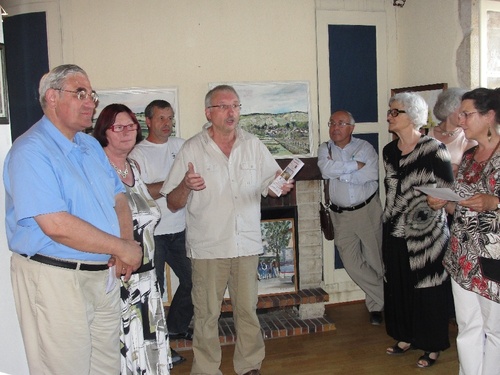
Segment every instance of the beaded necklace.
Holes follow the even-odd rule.
[[[436,129],[441,135],[449,137],[452,137],[461,129],[457,127],[456,129],[451,131],[447,131],[443,130],[440,126],[437,126]]]
[[[110,163],[112,166],[121,177],[121,178],[125,179],[127,176],[129,172],[128,165],[127,161],[125,161],[125,166],[124,170],[119,169],[110,159]]]

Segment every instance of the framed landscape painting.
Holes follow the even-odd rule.
[[[273,156],[281,158],[287,158],[295,156],[311,156],[312,140],[309,82],[300,81],[284,81],[282,82],[260,82],[246,83],[230,82],[209,84],[210,89],[220,84],[227,84],[233,86],[238,94],[241,102],[240,123],[241,128],[257,136],[267,147]]]

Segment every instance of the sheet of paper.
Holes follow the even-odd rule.
[[[287,181],[295,176],[303,166],[305,164],[298,158],[294,158],[287,166],[278,177],[275,178],[275,179],[269,187],[278,197],[281,195],[281,188]]]
[[[451,188],[438,188],[423,186],[419,186],[421,187],[415,187],[415,189],[420,191],[425,194],[433,197],[450,201],[461,201],[467,199],[462,197],[461,197],[450,189]]]
[[[116,266],[113,266],[109,268],[109,270],[108,279],[106,287],[106,294],[113,290],[117,280],[116,278],[115,271]]]

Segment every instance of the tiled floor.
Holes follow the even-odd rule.
[[[334,330],[335,326],[332,320],[326,316],[321,318],[311,319],[299,319],[296,305],[300,304],[322,302],[328,300],[328,294],[320,288],[315,289],[303,290],[296,293],[289,293],[285,295],[273,296],[265,296],[259,297],[259,320],[264,333],[264,339],[279,338],[289,336],[293,336]],[[222,345],[233,344],[236,339],[236,335],[233,317],[227,311],[232,311],[232,306],[230,306],[230,301],[225,301],[222,307],[222,311],[226,311],[219,320],[219,329],[220,341]],[[172,340],[171,347],[176,350],[186,350],[191,348],[191,342],[186,340]]]

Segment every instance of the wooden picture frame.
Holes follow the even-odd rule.
[[[440,93],[448,88],[448,83],[437,83],[435,84],[431,84],[398,88],[391,89],[391,97],[397,93],[406,92],[415,92],[422,96],[428,105],[428,112],[429,112],[427,125],[422,128],[430,128],[437,125],[440,122],[435,117],[433,113],[433,108],[437,100],[437,98]]]

